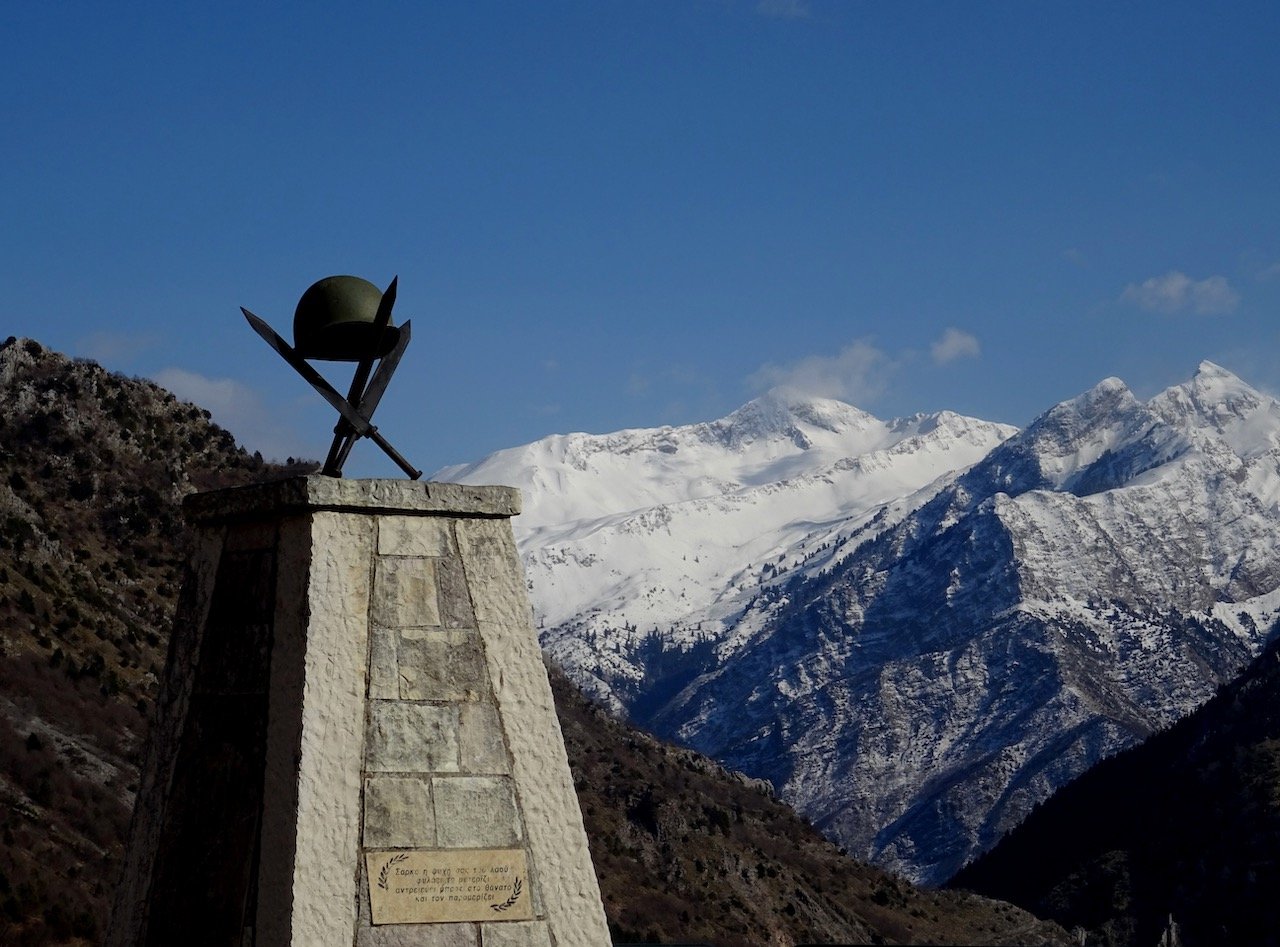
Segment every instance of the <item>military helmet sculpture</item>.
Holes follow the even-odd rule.
[[[371,351],[380,359],[393,349],[399,334],[389,320],[380,333],[376,326],[378,310],[384,295],[373,283],[355,276],[330,276],[316,282],[304,292],[297,305],[293,325],[295,350],[305,358],[341,361],[358,361]]]
[[[328,402],[338,410],[340,416],[322,473],[338,478],[354,442],[363,436],[373,440],[410,478],[417,480],[422,474],[400,455],[369,421],[410,339],[411,323],[396,328],[390,321],[399,279],[394,277],[385,292],[360,277],[340,275],[322,278],[306,290],[296,307],[294,321],[294,346],[289,346],[267,323],[242,306],[242,311],[253,329]],[[306,359],[358,362],[347,397],[342,397]]]

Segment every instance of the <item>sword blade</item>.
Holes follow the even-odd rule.
[[[292,367],[363,436],[367,436],[372,426],[335,389],[264,321],[242,306],[242,311],[252,328]]]
[[[411,334],[411,321],[406,321],[400,328],[400,336],[396,345],[380,363],[361,399],[358,408],[362,416],[370,420],[388,385],[410,340]],[[345,435],[334,458],[336,469],[340,470],[351,450],[358,436],[345,431]]]
[[[252,328],[327,401],[350,423],[357,435],[371,438],[406,474],[415,480],[421,477],[422,472],[413,467],[392,445],[313,368],[264,321],[245,308],[240,307]]]
[[[353,376],[346,401],[360,409],[373,363],[377,360],[376,349],[380,344],[383,333],[389,323],[397,292],[398,276],[395,276],[382,296],[376,313],[370,337],[373,341],[374,349],[361,359]],[[334,430],[334,436],[321,472],[331,476],[340,476],[342,466],[350,449],[349,445],[343,450],[344,443],[351,443],[352,428],[345,419],[340,419]],[[360,411],[367,420],[372,416],[372,409]]]

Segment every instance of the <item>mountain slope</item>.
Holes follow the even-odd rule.
[[[825,578],[800,582],[778,603],[765,606],[752,642],[661,710],[654,724],[736,767],[774,779],[784,796],[850,850],[922,880],[941,881],[995,841],[1033,805],[1104,755],[1142,738],[1197,706],[1259,650],[1276,621],[1280,567],[1272,486],[1279,463],[1280,406],[1207,365],[1196,378],[1143,404],[1114,379],[1048,412],[896,525],[862,544]],[[1196,400],[1214,386],[1223,398]]]
[[[773,576],[821,556],[864,516],[872,515],[888,503],[921,503],[939,479],[981,458],[1014,429],[945,412],[884,422],[837,400],[805,398],[779,388],[720,420],[683,427],[625,431],[611,435],[562,435],[498,453],[475,465],[444,469],[436,477],[470,483],[509,483],[522,487],[527,503],[516,527],[548,652],[572,669],[579,684],[618,710],[634,711],[633,702],[654,703],[656,686],[668,689],[690,672],[682,666],[665,673],[653,659],[689,653],[703,663],[731,644],[735,623],[751,600],[767,589]]]
[[[1106,760],[1055,794],[994,848],[955,877],[952,884],[1014,901],[1068,926],[1091,930],[1090,944],[1154,944],[1172,915],[1186,945],[1272,943],[1280,924],[1280,907],[1274,895],[1280,884],[1280,641],[1271,646],[1240,676],[1195,713],[1133,749]]]
[[[536,609],[545,618],[544,642],[575,679],[646,725],[778,786],[781,795],[852,852],[925,881],[941,881],[994,842],[1035,804],[1102,757],[1167,725],[1205,700],[1262,648],[1280,613],[1280,508],[1280,406],[1216,365],[1204,363],[1194,378],[1143,403],[1115,378],[1053,408],[1012,438],[966,419],[941,416],[894,443],[827,465],[811,479],[831,478],[845,488],[825,493],[821,516],[785,518],[803,527],[778,529],[747,468],[699,522],[689,513],[706,498],[622,511],[581,509],[607,493],[630,456],[578,466],[576,477],[605,481],[575,492],[578,519],[557,526],[543,519],[523,537]],[[687,561],[692,536],[734,534],[739,495],[759,504],[744,521],[760,526],[750,545],[751,565],[720,566],[709,586]],[[913,462],[918,456],[947,460],[878,493],[860,493],[830,472]],[[560,489],[555,459],[542,456],[531,507],[556,511],[558,499],[540,499],[536,491]],[[621,589],[582,576],[634,575],[638,561],[650,587]],[[716,549],[723,564],[747,548],[732,541]],[[921,436],[965,446],[930,454]],[[806,477],[792,470],[792,479],[771,485],[771,498]],[[616,523],[634,524],[635,547],[626,542]],[[672,597],[695,604],[687,613],[669,607]],[[605,452],[618,442],[606,436],[594,442]]]
[[[180,499],[192,490],[302,472],[270,465],[243,452],[197,408],[181,403],[151,383],[110,374],[93,363],[70,360],[26,339],[0,344],[0,397],[11,407],[0,419],[0,771],[0,944],[97,944],[101,939],[136,785],[148,705],[163,658],[184,560]],[[623,938],[705,939],[708,943],[789,945],[801,941],[1063,942],[1064,934],[1017,909],[974,896],[923,891],[845,857],[767,793],[689,750],[676,750],[608,719],[557,677],[557,700],[611,926]]]
[[[11,338],[0,345],[0,492],[0,943],[95,942],[102,931],[137,779],[137,758],[145,735],[147,706],[161,667],[184,558],[179,500],[191,491],[289,473],[244,452],[198,408],[183,403],[153,384],[110,374],[94,363],[67,359],[31,340]]]

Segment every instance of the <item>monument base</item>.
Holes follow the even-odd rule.
[[[310,947],[495,947],[506,945],[602,947],[611,942],[508,518],[519,512],[519,493],[511,488],[309,477],[192,496],[184,507],[197,535],[156,711],[108,945],[212,944]]]

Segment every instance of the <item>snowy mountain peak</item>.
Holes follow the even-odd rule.
[[[683,426],[549,437],[440,474],[466,483],[514,483],[525,491],[525,513],[515,522],[544,648],[596,697],[652,726],[775,782],[786,797],[851,848],[919,877],[939,881],[1045,795],[1100,756],[1167,722],[1202,698],[1274,629],[1280,607],[1280,404],[1211,362],[1193,377],[1145,402],[1112,377],[1044,412],[1023,432],[945,411],[885,421],[838,401],[774,389],[721,419]]]
[[[754,441],[780,437],[793,442],[803,450],[812,445],[808,436],[816,431],[837,435],[864,431],[880,423],[875,417],[851,405],[836,400],[803,395],[793,389],[778,387],[749,402],[722,419],[694,427],[706,431],[726,446],[737,447]]]
[[[1179,430],[1203,449],[1215,442],[1226,445],[1239,459],[1248,460],[1270,451],[1280,444],[1280,402],[1256,390],[1231,372],[1206,360],[1190,380],[1167,389],[1150,400],[1149,406],[1164,422]]]

